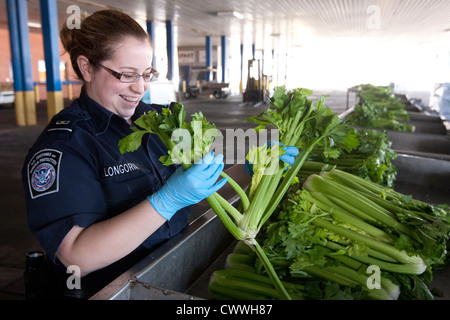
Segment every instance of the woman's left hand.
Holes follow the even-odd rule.
[[[282,155],[280,156],[280,160],[291,165],[293,165],[295,161],[295,157],[299,155],[299,150],[297,147],[293,146],[285,146],[281,143],[280,145],[283,146],[282,150],[287,151]],[[244,169],[248,174],[253,175],[253,164],[251,163],[246,159],[245,162]],[[279,142],[277,141],[272,141],[267,143],[268,148],[269,147],[275,144],[279,144]]]

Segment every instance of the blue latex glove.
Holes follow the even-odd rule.
[[[215,159],[213,151],[204,157],[200,162],[195,164],[190,168],[185,170],[180,166],[162,187],[162,188],[147,198],[152,205],[159,214],[168,220],[179,210],[190,205],[197,203],[211,195],[220,189],[227,182],[228,178],[217,181],[224,167],[223,159],[223,155],[218,155]]]
[[[291,165],[293,165],[295,161],[295,157],[299,154],[299,151],[297,147],[293,146],[289,146],[281,148],[286,151],[281,157],[280,155],[280,160],[281,160]],[[253,175],[253,164],[251,163],[246,159],[245,162],[244,169],[248,174]],[[274,144],[278,144],[280,142],[276,141],[271,141],[273,142],[268,142],[267,145],[269,147]],[[284,143],[280,145],[284,146]]]

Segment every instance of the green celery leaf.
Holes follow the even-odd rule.
[[[142,139],[143,135],[147,133],[146,131],[142,131],[138,130],[140,131],[135,131],[129,135],[119,141],[119,149],[122,155],[123,154],[127,152],[132,152],[137,150],[140,146],[142,142]]]

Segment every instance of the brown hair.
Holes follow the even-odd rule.
[[[69,29],[65,22],[60,31],[60,40],[65,50],[69,55],[73,69],[80,80],[84,80],[77,64],[77,57],[83,55],[88,59],[94,68],[99,68],[99,63],[113,57],[113,48],[116,43],[125,37],[131,36],[141,40],[147,40],[151,44],[148,33],[132,18],[128,15],[118,10],[101,10],[89,15],[80,16],[81,20],[80,28]]]

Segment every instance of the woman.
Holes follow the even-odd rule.
[[[60,31],[60,38],[65,50],[69,53],[73,69],[83,85],[79,99],[54,117],[34,144],[25,160],[23,171],[23,179],[26,195],[29,227],[44,248],[51,267],[61,275],[66,274],[66,267],[73,265],[78,266],[82,276],[81,285],[88,296],[106,284],[155,246],[179,232],[187,225],[189,218],[189,206],[200,201],[218,190],[226,183],[226,179],[217,181],[224,166],[222,156],[206,155],[202,162],[185,171],[163,166],[158,159],[162,155],[167,154],[167,150],[155,135],[146,136],[141,147],[135,152],[122,155],[119,151],[118,141],[129,134],[134,120],[145,112],[157,108],[140,102],[142,97],[157,73],[152,67],[152,48],[148,35],[135,20],[120,11],[102,10],[84,18],[79,29],[68,29],[65,24]]]

